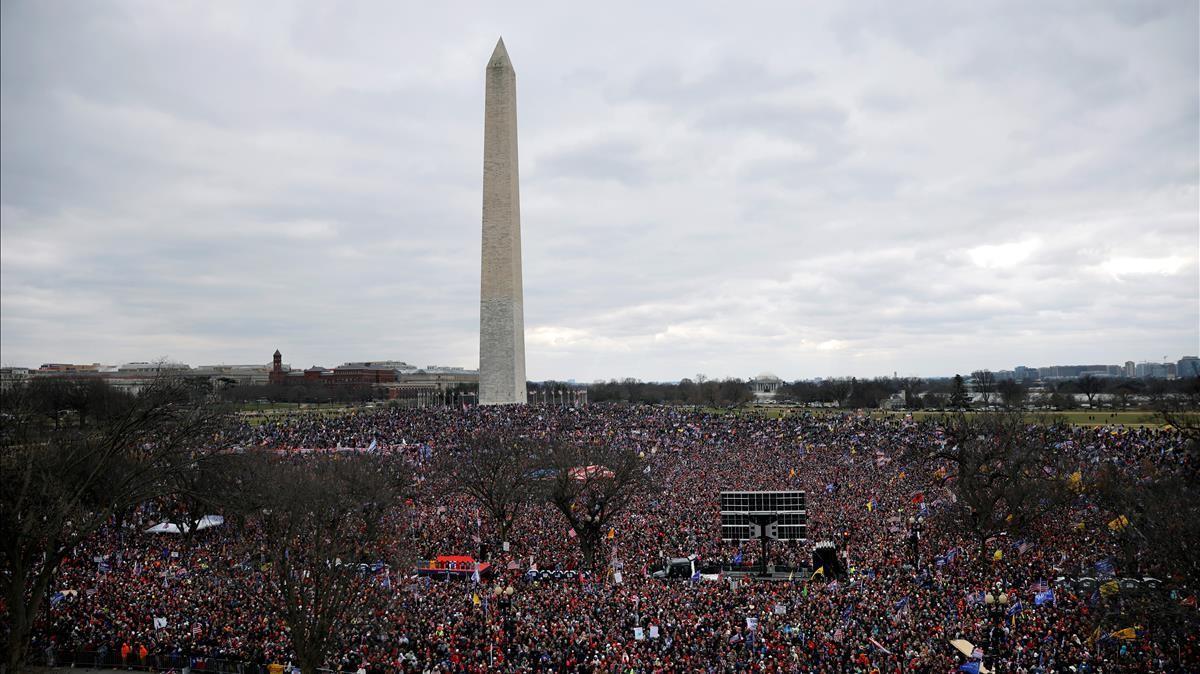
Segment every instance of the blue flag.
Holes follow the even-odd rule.
[[[1022,611],[1023,607],[1019,600],[1010,607],[1006,613],[1007,616],[1012,616]]]
[[[690,581],[694,583],[701,581],[701,574],[700,570],[696,570],[691,576]]]
[[[980,674],[980,666],[982,664],[978,661],[972,661],[964,664],[960,666],[959,670],[965,672],[969,674]]]
[[[742,551],[739,547],[732,560],[734,564],[741,564],[743,559]]]
[[[1052,588],[1039,593],[1035,596],[1035,605],[1040,606],[1047,603],[1053,603],[1055,600],[1054,594]]]

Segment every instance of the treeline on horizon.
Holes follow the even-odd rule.
[[[1031,406],[1061,410],[1078,409],[1084,404],[1094,407],[1104,404],[1121,409],[1133,406],[1139,400],[1154,400],[1169,396],[1184,397],[1200,403],[1200,378],[1178,380],[1084,377],[1032,386],[1028,383],[1007,379],[997,380],[991,371],[975,371],[968,379],[959,374],[949,378],[841,378],[783,383],[776,392],[774,402],[854,408],[877,408],[894,395],[902,394],[907,409],[967,409],[977,402],[985,406],[1016,408]],[[720,406],[740,405],[754,399],[747,381],[736,379],[710,380],[699,377],[678,382],[645,382],[630,378],[588,385],[588,397],[591,402],[657,403]]]
[[[1085,377],[1033,385],[1008,379],[997,380],[990,371],[975,371],[969,377],[935,378],[842,378],[782,383],[773,398],[774,402],[862,409],[877,408],[894,395],[902,394],[905,409],[1027,408],[1071,410],[1083,407],[1121,409],[1152,407],[1167,398],[1176,398],[1191,408],[1200,405],[1200,378],[1175,380]],[[631,378],[583,385],[552,381],[528,383],[532,403],[539,392],[560,392],[587,388],[589,403],[611,402],[635,404],[671,404],[722,407],[738,406],[755,400],[748,381],[734,378],[712,379],[700,375],[677,382],[645,382]],[[259,402],[305,404],[322,403],[356,404],[382,400],[386,393],[371,385],[290,384],[244,385],[228,384],[216,386],[215,394],[224,402],[242,404]],[[128,396],[104,380],[49,377],[31,380],[27,385],[32,394],[61,409],[109,405]],[[477,393],[477,384],[459,384],[446,391],[447,400],[456,395]],[[209,381],[194,379],[187,383],[199,390],[211,390]]]

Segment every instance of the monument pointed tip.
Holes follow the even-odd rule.
[[[497,43],[489,62],[489,67],[511,67],[511,63],[502,37],[500,37]]]

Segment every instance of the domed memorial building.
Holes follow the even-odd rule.
[[[774,397],[777,391],[784,383],[780,378],[773,374],[764,372],[757,376],[750,379],[749,384],[750,389],[757,398],[770,398]]]

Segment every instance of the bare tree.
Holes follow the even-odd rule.
[[[72,394],[88,403],[64,407],[65,398],[40,396],[36,387],[5,392],[3,403],[4,424],[0,449],[0,544],[1,582],[8,614],[7,671],[22,672],[27,658],[32,625],[64,559],[77,545],[113,518],[121,518],[138,505],[169,490],[166,480],[173,472],[206,456],[224,420],[223,410],[208,399],[197,396],[197,388],[179,379],[161,377],[133,398],[90,383],[77,386]],[[61,389],[72,393],[72,383],[65,383]]]
[[[986,369],[972,372],[972,378],[974,382],[975,391],[980,394],[982,402],[985,407],[989,405],[993,395],[996,391],[996,381],[994,373]]]
[[[958,507],[955,513],[963,526],[975,534],[982,550],[988,538],[1003,531],[1014,531],[1026,528],[1037,518],[1051,512],[1069,496],[1065,488],[1063,459],[1052,447],[1058,431],[1053,426],[1026,423],[1020,411],[999,413],[982,413],[972,416],[960,413],[947,423],[947,440],[944,447],[933,447],[928,456],[936,461],[947,461],[954,469],[952,487]]]
[[[1080,377],[1076,383],[1078,390],[1086,396],[1089,407],[1093,406],[1095,396],[1105,390],[1106,384],[1102,379],[1089,374]]]
[[[649,469],[634,451],[591,444],[572,444],[564,442],[553,442],[543,455],[543,463],[549,474],[545,487],[547,500],[560,512],[576,535],[586,568],[595,569],[597,564],[597,553],[613,519],[627,508],[632,499],[649,488]]]
[[[529,505],[536,481],[534,474],[537,466],[535,445],[527,439],[513,434],[486,434],[474,438],[462,449],[441,453],[437,473],[444,482],[443,489],[448,492],[464,494],[476,501],[488,514],[494,523],[500,542],[509,541],[509,533],[522,511]]]
[[[1155,391],[1152,398],[1154,408],[1160,418],[1183,437],[1185,450],[1191,454],[1193,459],[1191,463],[1193,467],[1197,466],[1196,458],[1200,458],[1200,378],[1191,378],[1178,383],[1178,390],[1172,393],[1162,390]]]
[[[1200,618],[1194,609],[1181,604],[1172,591],[1195,587],[1200,581],[1200,505],[1195,496],[1200,487],[1194,465],[1158,466],[1143,461],[1133,473],[1115,463],[1104,463],[1088,485],[1096,500],[1113,517],[1105,533],[1115,539],[1119,552],[1117,572],[1123,576],[1151,576],[1166,581],[1164,588],[1134,588],[1109,602],[1100,618],[1103,627],[1109,631],[1132,624],[1154,624],[1150,637],[1168,652],[1188,642],[1200,627]]]
[[[205,516],[222,512],[228,504],[230,494],[236,489],[241,467],[237,455],[214,452],[199,456],[189,462],[181,462],[165,473],[163,483],[163,501],[166,506],[166,520],[178,527],[185,542],[191,544]]]
[[[1019,409],[1023,407],[1028,394],[1027,388],[1021,383],[1012,379],[1005,379],[997,383],[997,391],[1005,408],[1010,410]]]
[[[905,406],[910,409],[919,409],[922,405],[922,401],[919,392],[924,383],[923,379],[909,377],[901,380],[901,389],[904,394]]]
[[[407,472],[397,458],[358,454],[342,456],[277,457],[258,453],[245,457],[246,467],[240,490],[233,498],[247,527],[271,543],[261,550],[254,536],[245,536],[252,552],[263,556],[269,563],[271,587],[265,594],[265,610],[282,615],[288,626],[292,649],[303,673],[313,674],[324,665],[334,644],[334,629],[348,619],[350,610],[368,602],[368,597],[382,563],[391,565],[409,562],[388,556],[384,533],[401,518],[395,517],[408,485]]]

